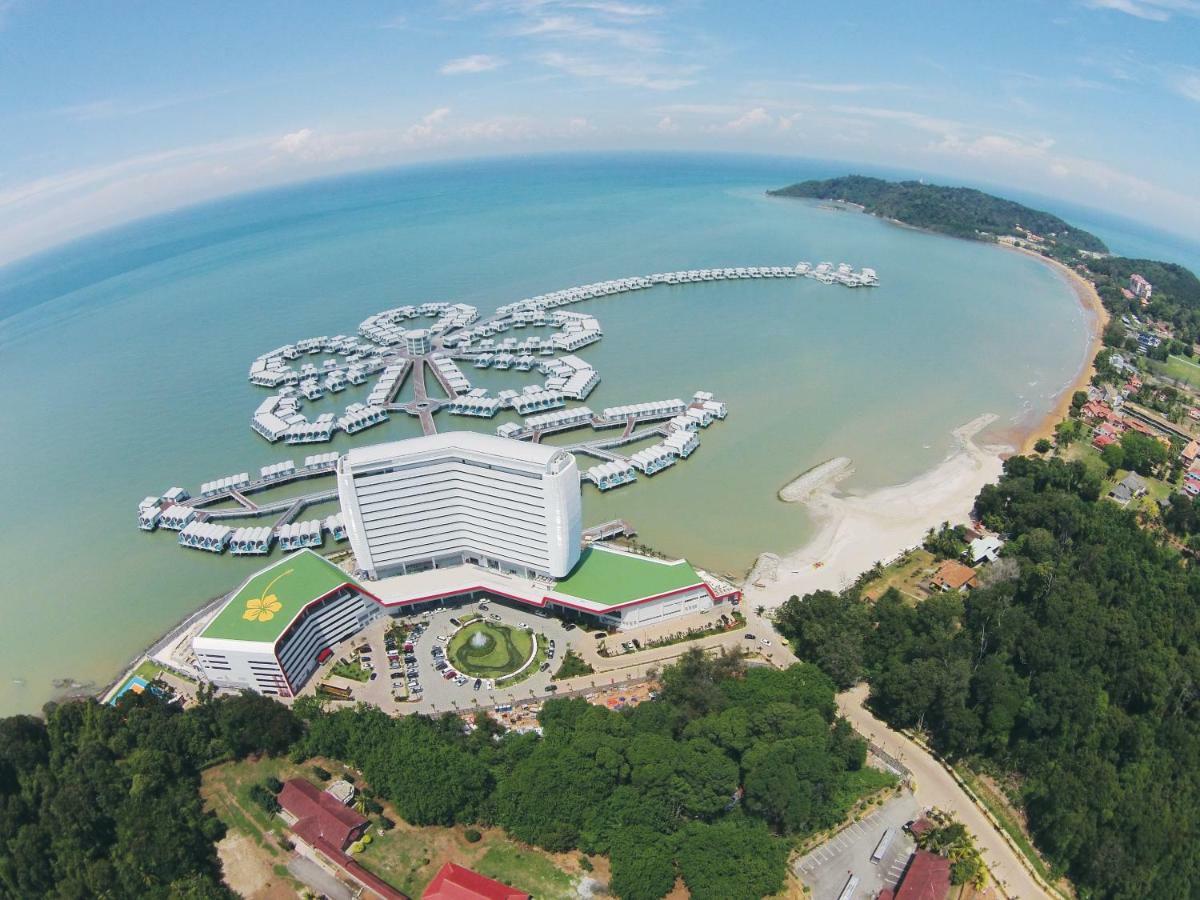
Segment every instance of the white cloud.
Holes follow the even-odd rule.
[[[720,128],[726,131],[738,132],[750,130],[771,124],[775,119],[762,107],[757,107],[747,111],[738,117],[725,123]]]
[[[673,120],[671,116],[667,115],[660,118],[656,126],[656,130],[663,133],[673,133],[679,131],[679,126]]]
[[[442,75],[476,74],[494,70],[506,64],[505,60],[493,56],[482,54],[476,54],[450,60],[443,65],[439,70]]]
[[[378,27],[385,30],[399,30],[407,27],[407,18],[403,15],[397,15],[382,22]]]
[[[1175,93],[1191,101],[1200,102],[1200,72],[1192,70],[1178,73],[1170,80],[1170,84]]]
[[[618,85],[661,91],[677,90],[694,84],[702,66],[696,65],[659,64],[632,61],[609,61],[567,55],[553,50],[539,56],[537,60],[547,67],[559,70],[580,78],[599,79]]]
[[[314,132],[310,128],[306,128],[285,135],[272,145],[273,149],[283,153],[294,154],[301,152],[311,143]]]
[[[1200,16],[1200,3],[1195,0],[1084,0],[1083,5],[1090,8],[1114,11],[1145,20],[1160,22],[1168,21],[1174,14]]]

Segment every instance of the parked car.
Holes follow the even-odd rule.
[[[435,664],[435,669],[440,672],[445,670],[448,668],[448,664],[443,661]]]
[[[751,633],[747,633],[743,636],[746,640],[750,640],[752,641],[757,639],[755,635]]]
[[[568,622],[563,626],[563,630],[568,632],[576,629],[577,626],[573,622]]]
[[[558,685],[551,684],[546,686],[545,690],[552,693],[558,691]]]
[[[770,647],[772,643],[771,640],[765,638],[760,641],[761,645]]]
[[[404,673],[398,672],[394,672],[390,674],[390,678],[393,680],[404,678]]]
[[[523,622],[522,622],[518,624],[518,627],[524,630],[530,630],[530,629],[527,623]]]
[[[439,635],[436,639],[440,642],[444,643],[448,642],[448,637],[444,635]]]
[[[475,691],[479,691],[482,685],[482,679],[476,677],[473,687]]]
[[[449,620],[450,624],[456,627],[461,627],[461,623],[456,617],[451,617]]]
[[[539,667],[539,671],[545,672],[550,668],[550,664],[548,661],[542,663]]]
[[[373,671],[370,675],[369,680],[373,681],[377,679],[378,673]]]
[[[484,612],[488,611],[489,607],[485,602],[480,602],[477,608],[481,611]]]
[[[499,621],[501,620],[501,616],[497,614],[492,614],[488,617],[495,621]]]

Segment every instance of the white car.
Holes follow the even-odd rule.
[[[530,630],[528,624],[523,622],[522,622],[518,624],[518,628],[525,630]]]
[[[772,643],[771,640],[763,638],[760,642],[763,646],[771,646]]]
[[[448,637],[444,635],[439,635],[436,639],[440,642],[444,643],[448,643]]]

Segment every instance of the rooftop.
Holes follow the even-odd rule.
[[[201,633],[203,638],[247,641],[274,642],[305,606],[344,585],[359,586],[349,575],[314,551],[306,549],[289,555],[252,576],[234,593],[226,605]]]
[[[576,566],[566,577],[555,584],[555,593],[569,595],[606,607],[617,606],[703,584],[702,580],[693,567],[685,560],[665,561],[595,546],[584,549]]]
[[[555,456],[563,452],[559,447],[512,440],[482,433],[457,431],[447,432],[366,446],[351,448],[346,455],[346,462],[353,468],[405,457],[444,453],[449,450],[516,461],[531,465],[547,467]]]
[[[530,895],[459,865],[448,862],[439,870],[422,895],[422,900],[529,900]]]

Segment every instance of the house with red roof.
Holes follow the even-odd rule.
[[[936,854],[923,850],[917,850],[910,860],[908,866],[895,890],[885,889],[880,895],[879,900],[945,900],[951,886],[949,860]]]
[[[531,895],[453,863],[446,863],[436,874],[422,895],[422,900],[529,900]]]
[[[407,896],[361,866],[347,854],[347,848],[362,837],[368,826],[368,820],[337,798],[302,778],[294,778],[285,783],[278,796],[280,807],[294,837],[338,867],[348,876],[370,891],[371,895],[388,900],[408,900]]]

